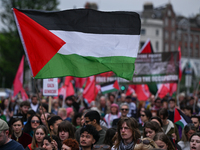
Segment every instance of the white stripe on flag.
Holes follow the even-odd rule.
[[[57,52],[64,55],[77,54],[83,56],[103,57],[114,56],[118,56],[137,57],[139,46],[140,35],[130,35],[110,34],[93,34],[77,32],[69,31],[49,30],[53,33],[65,41],[67,43]]]
[[[187,124],[187,123],[183,117],[181,115],[181,120],[180,120],[184,125],[185,127]]]
[[[101,86],[101,90],[102,92],[107,91],[113,89],[114,89],[113,84],[109,85],[106,86],[102,87]]]

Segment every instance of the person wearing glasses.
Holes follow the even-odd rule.
[[[187,124],[184,128],[182,132],[182,136],[181,141],[178,142],[178,144],[181,148],[183,150],[189,150],[190,148],[190,144],[189,140],[191,136],[192,135],[196,132],[196,128],[195,128],[194,124],[190,123],[191,124]]]
[[[155,142],[154,143],[153,139],[146,137],[147,138],[139,139],[138,139],[136,144],[135,145],[134,150],[141,150],[146,149],[147,150],[157,148],[159,148]]]
[[[98,132],[94,126],[90,125],[86,125],[82,127],[80,133],[80,144],[81,150],[92,150],[93,145],[97,143],[99,139],[99,137],[100,137]]]
[[[25,126],[24,127],[23,131],[28,134],[32,137],[33,137],[33,133],[36,128],[40,125],[43,125],[41,120],[39,116],[35,114],[33,115],[30,117],[29,117],[27,122]]]
[[[140,132],[138,128],[138,124],[136,120],[133,118],[126,117],[119,120],[121,121],[118,122],[117,131],[117,136],[116,141],[114,145],[111,149],[112,150],[133,150],[134,148],[134,146],[139,138],[141,137]]]
[[[126,103],[122,103],[120,106],[121,117],[119,118],[114,119],[112,123],[112,127],[115,128],[117,128],[117,124],[121,118],[127,117],[127,115],[129,111],[129,105]]]
[[[11,121],[12,133],[13,131],[11,138],[12,139],[16,141],[21,144],[22,144],[22,145],[25,149],[29,143],[30,144],[32,140],[32,137],[26,133],[22,131],[23,126],[23,122],[21,118],[13,118]]]

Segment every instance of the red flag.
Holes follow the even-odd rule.
[[[15,77],[13,84],[14,91],[13,96],[15,96],[20,92],[23,87],[23,76],[24,62],[24,55],[21,60],[20,64],[18,68],[18,70]]]
[[[143,46],[139,52],[139,53],[143,54],[144,53],[154,53],[153,50],[150,40],[148,39]]]
[[[158,97],[163,98],[170,92],[170,84],[169,83],[166,83],[158,85],[159,86],[158,91]]]
[[[181,63],[181,49],[179,45],[178,49],[179,53],[179,79],[180,81],[182,76]]]
[[[126,96],[128,96],[132,94],[133,93],[135,93],[135,91],[129,84],[127,91],[126,92]]]
[[[28,96],[24,89],[25,88],[21,88],[21,92],[20,90],[21,94],[21,96],[24,101],[27,100],[28,100]]]
[[[99,75],[103,77],[109,77],[114,75],[114,72],[110,71],[109,72],[105,72],[100,74]]]
[[[177,90],[177,83],[170,83],[170,93],[169,91],[170,95],[171,96],[172,96],[174,92],[175,93]]]
[[[88,76],[87,82],[85,88],[83,92],[83,96],[86,100],[87,98],[88,103],[90,103],[95,100],[97,93],[98,95],[99,88],[95,86],[95,77],[94,76],[90,76],[89,78]]]
[[[71,76],[66,76],[65,79],[64,85],[68,86],[71,82],[69,81],[73,80],[73,77]]]
[[[74,89],[73,86],[71,82],[70,83],[69,81],[68,86],[64,85],[59,89],[58,90],[58,95],[63,95],[64,99],[68,96],[74,95],[75,91],[74,93]]]
[[[150,94],[151,94],[147,85],[145,84],[139,84],[141,85],[136,85],[136,87],[135,91],[137,95],[138,100],[141,101],[145,101],[149,98]]]
[[[76,76],[75,81],[75,87],[78,88],[82,88],[87,78],[77,78]]]

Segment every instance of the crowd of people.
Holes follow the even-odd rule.
[[[105,96],[99,95],[96,100],[88,104],[86,100],[80,99],[74,95],[66,97],[63,106],[63,97],[54,98],[49,104],[49,97],[44,98],[40,94],[38,97],[34,95],[31,96],[30,100],[22,101],[18,99],[15,101],[11,101],[7,98],[1,100],[0,114],[0,150],[71,150],[95,150],[99,149],[114,150],[146,150],[150,149],[177,150],[200,150],[200,122],[198,100],[199,102],[198,96],[192,96],[188,97],[183,93],[179,94],[179,102],[177,107],[177,100],[167,96],[162,99],[153,95],[151,95],[147,101],[138,101],[135,92],[131,95],[111,93]],[[174,119],[174,114],[175,108],[180,110],[192,123],[185,122],[184,127],[179,124],[175,124]]]

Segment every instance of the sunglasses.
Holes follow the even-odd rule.
[[[146,115],[141,115],[143,117]]]
[[[31,120],[31,123],[40,123],[40,121],[38,120]]]
[[[101,148],[106,149],[110,149],[110,146],[108,145],[95,145],[94,144],[93,149],[100,149]]]
[[[146,145],[151,145],[154,149],[155,147],[153,144],[152,145],[150,140],[144,140],[138,139],[136,143],[138,144],[142,143]]]
[[[120,109],[123,111],[128,111],[128,109]]]

